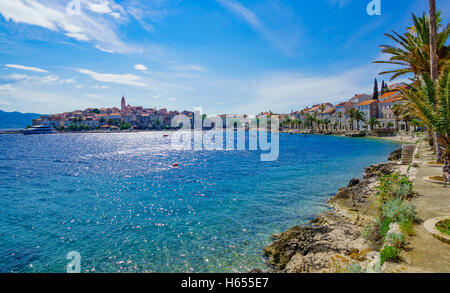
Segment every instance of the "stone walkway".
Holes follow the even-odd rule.
[[[425,154],[431,154],[430,147],[424,142],[420,142],[418,152],[421,156],[414,161],[419,164],[418,168],[413,168],[412,172],[415,190],[419,194],[412,202],[417,208],[418,215],[423,222],[431,218],[447,215],[450,215],[450,188],[443,188],[442,185],[424,181],[423,177],[437,175],[442,175],[442,168],[425,166],[424,163],[432,160],[433,156]],[[410,241],[410,250],[402,253],[404,263],[392,271],[417,272],[450,273],[450,245],[436,239],[423,228],[423,225],[415,225],[416,236],[412,237]]]

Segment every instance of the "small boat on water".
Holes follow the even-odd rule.
[[[48,126],[42,125],[38,125],[27,129],[21,132],[25,135],[40,134],[52,134],[57,133],[53,128]]]
[[[366,133],[364,132],[358,132],[354,133],[346,133],[345,136],[350,137],[362,137],[366,136]]]
[[[164,134],[163,137],[168,137],[169,135],[168,134]]]

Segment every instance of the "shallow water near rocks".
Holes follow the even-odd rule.
[[[278,161],[261,163],[259,151],[170,151],[170,137],[163,137],[162,132],[146,133],[100,134],[63,134],[34,136],[12,135],[0,135],[0,272],[66,272],[67,252],[74,251],[81,253],[81,272],[244,272],[256,268],[267,268],[262,248],[271,242],[271,235],[312,219],[316,214],[327,209],[326,200],[352,178],[361,176],[365,166],[385,161],[390,152],[399,147],[397,143],[382,140],[312,135],[307,136],[280,134],[280,155]],[[178,162],[179,168],[170,167]]]

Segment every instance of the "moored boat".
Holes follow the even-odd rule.
[[[57,132],[52,128],[53,127],[42,125],[38,125],[27,129],[22,132],[24,135],[39,134],[52,134]]]

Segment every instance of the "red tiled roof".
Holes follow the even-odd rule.
[[[392,92],[387,92],[383,94],[380,98],[381,99],[387,98],[393,95],[398,94],[400,93],[397,91],[390,91]]]
[[[310,112],[311,112],[319,110],[320,106],[321,105],[318,105],[314,106],[307,111]]]
[[[388,103],[394,103],[394,102],[402,100],[402,98],[400,97],[393,96],[395,97],[392,97],[380,102],[381,104]]]
[[[328,109],[323,111],[324,112],[319,113],[322,114],[328,114],[333,112],[334,110],[335,112],[335,108],[333,107],[332,107]]]
[[[362,102],[357,106],[360,106],[371,105],[371,104],[379,101],[376,100],[367,100]]]

